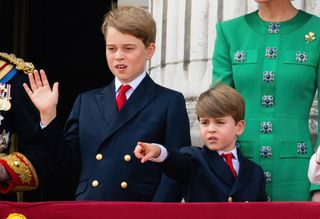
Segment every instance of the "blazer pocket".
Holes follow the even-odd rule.
[[[257,63],[258,59],[258,50],[254,49],[250,49],[246,50],[234,50],[230,52],[230,57],[233,65],[250,64]]]
[[[284,56],[284,63],[287,64],[292,64],[308,66],[316,67],[317,63],[317,56],[313,53],[309,51],[305,50],[286,50]]]

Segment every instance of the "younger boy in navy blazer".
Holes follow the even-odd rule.
[[[157,162],[165,174],[181,183],[183,192],[183,197],[186,202],[219,202],[234,201],[238,202],[247,201],[266,201],[265,184],[265,179],[263,171],[261,167],[253,162],[243,157],[236,146],[237,137],[243,133],[245,124],[244,119],[245,105],[243,99],[237,91],[226,85],[218,85],[201,94],[196,106],[196,112],[199,119],[201,138],[205,144],[203,147],[187,146],[178,151],[158,144],[139,142],[134,151],[137,158],[141,159],[141,164],[149,160]],[[227,153],[231,153],[232,164],[226,162],[222,155]]]

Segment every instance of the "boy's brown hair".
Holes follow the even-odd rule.
[[[139,7],[129,6],[121,6],[123,7],[118,7],[110,11],[105,15],[103,23],[101,29],[106,38],[107,31],[109,27],[112,27],[124,34],[128,34],[142,40],[142,41],[146,47],[151,43],[155,43],[156,33],[156,24],[151,14],[144,9]]]
[[[230,115],[234,120],[237,124],[239,121],[244,119],[245,109],[245,103],[243,98],[236,90],[231,87],[224,84],[218,84],[204,92],[199,96],[198,101],[196,105],[196,113],[198,117],[210,117],[212,118],[228,116]]]

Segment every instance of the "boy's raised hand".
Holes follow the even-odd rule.
[[[42,123],[47,125],[48,124],[56,117],[56,108],[58,101],[58,83],[56,82],[51,89],[47,78],[44,70],[40,70],[40,75],[38,71],[39,70],[34,70],[33,74],[29,74],[29,79],[31,90],[29,87],[26,83],[22,84],[26,92],[37,109],[39,110]]]
[[[142,142],[138,142],[136,147],[135,148],[134,152],[135,156],[139,159],[141,159],[141,163],[143,163],[151,159],[152,158],[156,158],[160,156],[161,151],[159,146],[155,144],[146,143]]]

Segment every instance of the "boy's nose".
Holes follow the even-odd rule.
[[[117,59],[121,59],[125,56],[123,56],[123,52],[121,51],[117,51],[115,55],[115,58]]]
[[[208,130],[210,132],[216,132],[216,127],[213,125],[209,125]]]

